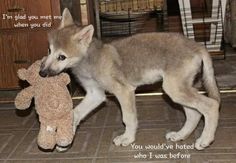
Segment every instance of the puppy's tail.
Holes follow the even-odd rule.
[[[214,99],[220,103],[220,94],[219,90],[217,86],[216,79],[215,80],[213,65],[212,60],[209,54],[205,49],[202,56],[203,64],[203,81],[205,89],[207,90],[208,96]]]

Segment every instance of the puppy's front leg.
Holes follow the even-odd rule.
[[[85,89],[87,93],[85,97],[79,105],[74,108],[74,114],[73,131],[75,134],[76,130],[76,129],[82,119],[83,119],[93,110],[104,101],[105,101],[106,97],[104,91],[99,88],[93,87],[89,87],[86,89],[85,87]],[[68,147],[63,148],[65,147],[56,146],[56,150],[59,152],[63,152],[69,149],[68,148]]]
[[[119,87],[119,85],[114,92],[114,93],[118,100],[121,106],[122,114],[122,118],[125,125],[125,132],[121,135],[116,137],[113,141],[115,145],[120,146],[127,146],[133,142],[135,141],[136,130],[137,130],[138,125],[136,108],[135,103],[135,95],[134,90],[131,89],[123,86]]]
[[[87,92],[85,97],[79,105],[75,107],[74,112],[74,118],[73,131],[75,132],[77,127],[82,119],[83,119],[93,110],[103,102],[105,101],[106,97],[104,91],[99,88],[93,87],[88,87],[84,89],[87,91],[85,92]]]

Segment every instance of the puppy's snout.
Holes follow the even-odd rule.
[[[58,75],[56,74],[60,73],[54,70],[49,66],[46,67],[45,64],[45,62],[42,62],[40,69],[39,75],[42,77],[48,77]]]
[[[40,70],[39,75],[42,77],[46,77],[48,75],[47,71]]]

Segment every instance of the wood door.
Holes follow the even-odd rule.
[[[42,59],[42,57],[47,55],[48,53],[48,46],[47,35],[47,31],[38,31],[36,32],[29,32],[28,35],[28,41],[29,39],[28,46],[28,56],[29,60],[33,62],[39,59]]]
[[[50,0],[32,0],[34,1],[30,1],[30,8],[29,6],[28,12],[29,18],[32,17],[34,17],[38,19],[33,19],[28,22],[31,24],[40,24],[42,28],[46,28],[46,27],[42,25],[49,25],[48,27],[50,28],[52,25],[53,16],[51,2]]]
[[[54,16],[60,16],[60,5],[59,0],[29,0],[31,1],[23,0],[0,0],[2,1],[0,7],[0,28],[3,29],[12,29],[17,27],[21,27],[28,28],[32,29],[32,24],[37,24],[44,25],[48,25],[49,28],[53,26],[53,23],[58,23],[59,19],[54,20]],[[20,23],[20,24],[23,24],[19,26],[16,26]]]
[[[0,76],[0,89],[11,89],[20,88],[19,81],[17,74],[17,70],[23,67],[27,67],[35,61],[42,58],[43,56],[47,55],[48,45],[47,36],[47,32],[58,25],[60,21],[59,19],[53,20],[54,16],[60,16],[60,5],[59,0],[1,0],[0,10],[0,14],[7,13],[13,17],[18,14],[26,14],[27,18],[28,24],[38,23],[41,24],[45,23],[51,25],[46,28],[42,27],[33,29],[29,27],[21,28],[21,29],[13,27],[16,22],[14,19],[6,21],[0,18]],[[28,20],[28,16],[32,16],[39,17],[38,19]],[[45,19],[40,19],[39,20],[40,16],[45,16]]]
[[[14,28],[17,24],[18,23],[24,24],[28,24],[27,16],[27,12],[28,8],[27,0],[1,0],[0,11],[0,28],[3,29],[10,29]]]
[[[0,67],[0,84],[1,88],[14,88],[19,87],[19,81],[17,75],[17,70],[20,68],[29,66],[30,62],[28,55],[27,34],[28,33],[13,33],[11,34],[7,33],[9,34],[3,34],[0,38],[0,44],[1,48],[0,57],[1,62]]]

